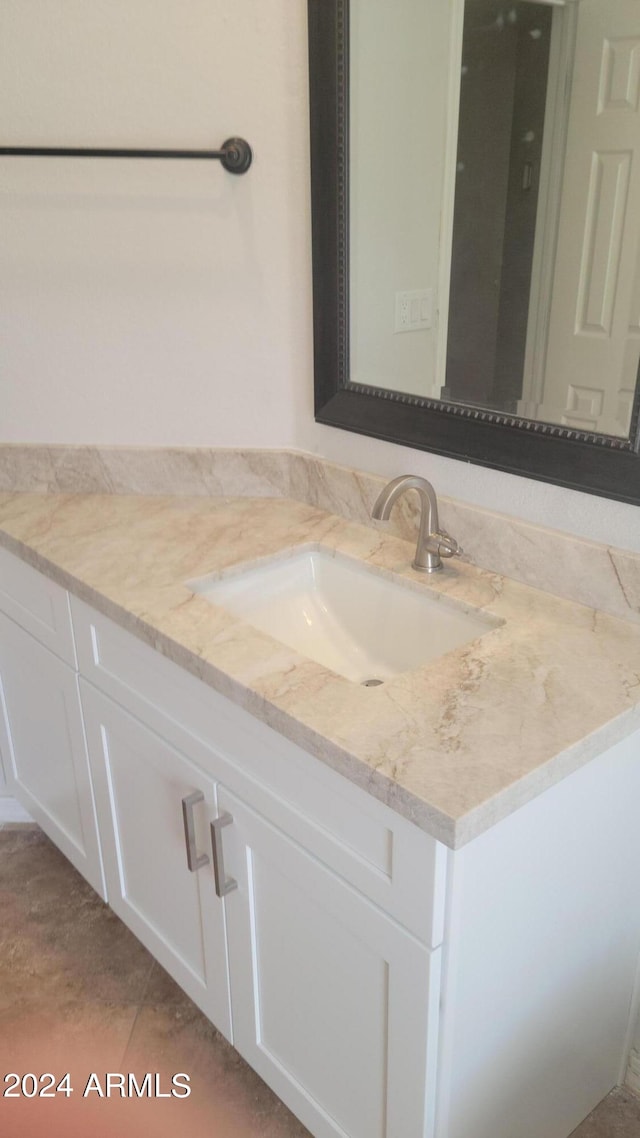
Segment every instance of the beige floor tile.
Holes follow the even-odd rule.
[[[167,1123],[173,1115],[188,1127],[189,1138],[309,1138],[308,1133],[187,997],[155,1006],[147,1005],[140,1010],[125,1057],[127,1070],[139,1071],[148,1063],[167,1080],[176,1072],[183,1072],[189,1076],[191,1091],[190,1098],[170,1104],[165,1112]]]
[[[35,1000],[28,1004],[18,1004],[0,1014],[0,1074],[2,1078],[10,1072],[25,1077],[25,1096],[0,1098],[0,1134],[5,1138],[78,1138],[100,1134],[97,1106],[83,1098],[83,1091],[93,1071],[102,1072],[120,1069],[136,1016],[136,1006],[89,1005],[86,1001],[71,1003],[50,1001],[43,1006]],[[67,1072],[69,1076],[70,1097],[54,1089]],[[30,1076],[37,1076],[39,1089],[48,1090],[47,1097],[24,1097],[33,1093],[34,1081]],[[49,1073],[54,1077],[55,1083],[40,1077]]]
[[[168,1005],[181,1005],[190,1006],[192,1002],[184,992],[160,964],[154,961],[140,1004],[157,1006]]]
[[[610,1094],[574,1132],[569,1138],[640,1138],[640,1099],[624,1088],[618,1088]]]
[[[149,954],[52,844],[39,830],[22,831],[5,829],[0,834],[0,902],[3,918],[0,928],[0,969],[7,980],[0,986],[0,1011],[18,1001],[62,999],[71,1002],[86,999],[92,1003],[137,1004],[141,999],[154,962]]]
[[[0,1013],[0,1064],[3,1076],[8,1070],[65,1072],[74,1068],[80,1082],[86,1069],[92,1070],[94,1063],[110,1068],[121,1063],[127,1048],[135,1022],[137,1010],[133,1005],[90,1004],[86,1002],[52,1002],[44,1005],[35,1000],[28,1003],[21,1003]]]

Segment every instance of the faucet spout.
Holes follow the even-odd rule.
[[[421,505],[419,531],[415,557],[412,563],[414,569],[426,572],[433,572],[442,568],[441,557],[450,557],[462,552],[457,542],[439,528],[437,497],[433,486],[425,479],[419,476],[406,475],[395,478],[387,484],[378,497],[372,509],[372,517],[377,520],[388,521],[392,507],[401,495],[412,489],[418,493]]]

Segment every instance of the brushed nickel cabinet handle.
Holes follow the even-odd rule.
[[[234,878],[226,876],[224,864],[224,855],[222,839],[222,829],[234,822],[231,813],[225,812],[210,824],[211,830],[215,890],[218,897],[223,897],[237,888],[237,882]]]
[[[204,795],[200,790],[182,798],[182,806],[186,851],[188,868],[193,873],[210,862],[207,854],[198,855],[196,844],[195,827],[193,810],[196,805],[204,800]]]

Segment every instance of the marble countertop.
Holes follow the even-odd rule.
[[[450,847],[457,849],[592,758],[640,727],[640,627],[456,561],[428,579],[410,569],[414,546],[379,529],[354,524],[309,505],[281,499],[32,494],[0,494],[0,543]],[[500,623],[484,635],[430,663],[370,688],[362,687],[301,656],[191,592],[183,583],[311,543],[360,559],[445,602],[483,611]]]

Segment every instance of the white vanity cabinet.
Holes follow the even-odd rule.
[[[440,953],[428,949],[291,838],[286,825],[287,805],[256,785],[247,803],[219,784],[158,735],[84,681],[81,692],[98,805],[109,899],[112,907],[218,1027],[318,1138],[368,1138],[373,1134],[407,1138],[423,1133],[429,1012],[435,1042]],[[192,806],[194,854],[189,868],[181,802],[193,794],[203,797]],[[215,859],[211,823],[218,824],[218,851]]]
[[[0,550],[0,744],[12,790],[89,881],[102,892],[101,848],[111,906],[317,1138],[565,1138],[624,1074],[640,941],[640,826],[640,733],[614,735],[584,764],[566,750],[564,776],[455,853],[119,626]]]
[[[73,610],[81,672],[81,694],[97,801],[110,905],[317,1138],[413,1138],[433,1133],[440,969],[446,859],[442,846],[315,762],[304,753],[75,599]],[[181,804],[194,795],[191,863]],[[424,905],[415,905],[416,889],[423,892]]]
[[[102,897],[105,893],[92,787],[83,732],[68,596],[65,591],[4,550],[0,550],[0,751],[3,757],[7,787]]]

